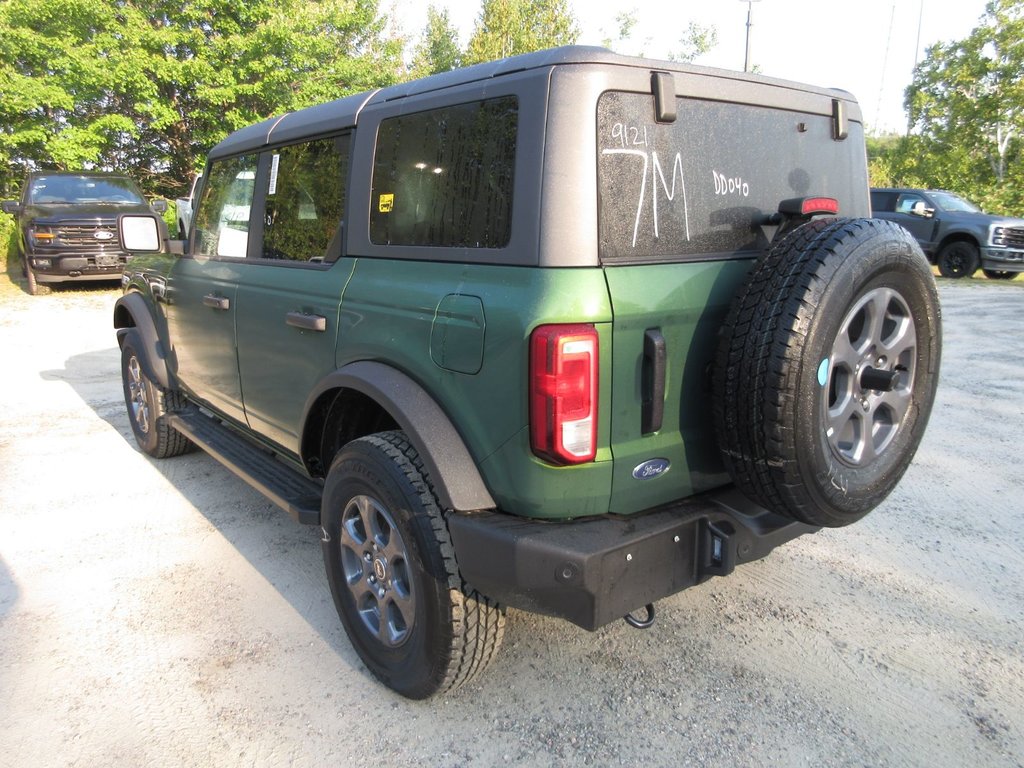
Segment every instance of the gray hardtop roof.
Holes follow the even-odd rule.
[[[558,65],[601,64],[708,76],[741,81],[756,82],[843,99],[855,104],[855,98],[845,91],[816,87],[752,74],[621,55],[600,47],[578,46],[564,46],[475,65],[372,91],[361,93],[265,120],[232,133],[210,151],[209,158],[213,159],[259,149],[270,144],[286,144],[313,135],[355,127],[360,112],[367,106],[531,70],[541,70]],[[859,120],[859,109],[850,117]]]

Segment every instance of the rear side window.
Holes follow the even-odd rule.
[[[379,127],[371,188],[370,239],[374,244],[389,245],[488,248],[502,248],[508,244],[511,233],[513,179],[518,118],[518,99],[508,96],[384,119]]]
[[[654,121],[653,96],[608,91],[598,102],[598,149],[600,254],[603,260],[651,260],[700,257],[705,254],[744,254],[764,248],[768,243],[761,226],[785,199],[820,195],[866,203],[867,181],[860,124],[850,122],[848,140],[833,141],[830,117],[736,104],[683,98],[677,99],[677,120],[671,124]]]
[[[870,194],[871,200],[871,207],[873,212],[894,212],[897,193],[878,190],[872,190]]]
[[[307,262],[335,261],[341,254],[341,227],[345,201],[345,184],[348,174],[349,140],[347,136],[320,139],[271,151],[268,188],[264,203],[262,258]]]

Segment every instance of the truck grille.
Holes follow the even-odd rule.
[[[1014,248],[1024,248],[1024,228],[1020,227],[996,227],[993,232],[992,245]]]
[[[116,225],[112,222],[103,222],[99,223],[66,223],[59,225],[56,231],[56,244],[65,247],[87,248],[101,250],[107,248],[119,249]]]

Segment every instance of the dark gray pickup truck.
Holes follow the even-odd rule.
[[[1011,279],[1024,270],[1024,219],[986,214],[974,204],[948,191],[912,189],[877,188],[871,190],[872,215],[876,218],[895,221],[913,234],[932,263],[936,264],[944,277],[954,278],[969,277],[980,267],[990,279]]]

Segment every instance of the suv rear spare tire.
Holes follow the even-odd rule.
[[[940,308],[928,261],[910,234],[891,222],[869,219],[833,219],[813,221],[788,234],[755,263],[732,305],[721,333],[714,374],[714,407],[717,435],[724,462],[735,483],[752,499],[771,510],[812,525],[835,527],[850,524],[865,515],[887,496],[906,469],[922,437],[934,399],[940,359]]]

